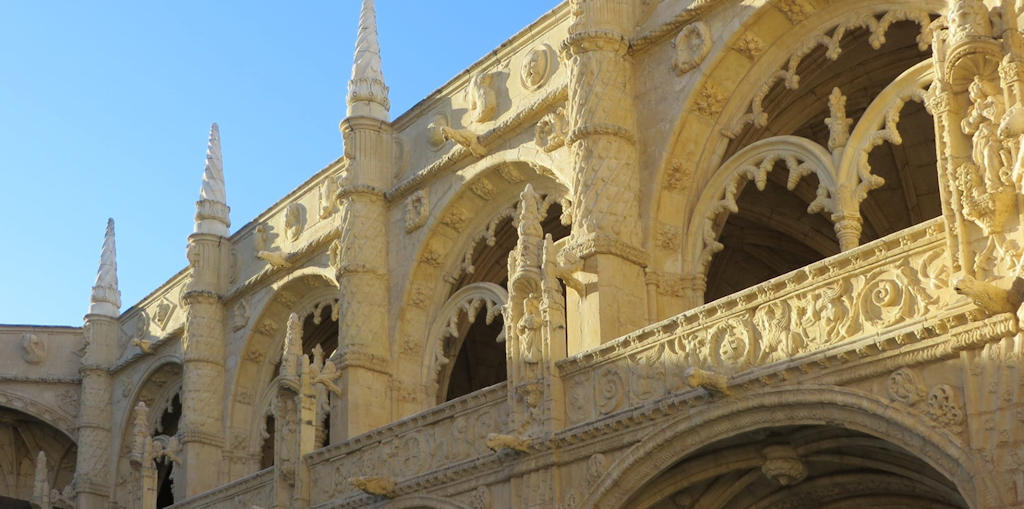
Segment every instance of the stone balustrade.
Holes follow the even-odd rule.
[[[969,302],[950,287],[950,267],[946,249],[945,220],[938,218],[813,264],[639,330],[617,340],[560,362],[558,367],[566,389],[566,413],[569,426],[589,422],[696,386],[722,392],[738,381],[758,377],[758,367],[801,364],[802,359],[847,346],[863,338],[887,338],[898,343],[924,339],[926,334],[911,332],[907,338],[888,333],[943,316],[945,311],[962,311]],[[858,352],[863,356],[890,348],[876,343],[871,350],[858,343]]]
[[[954,329],[969,340],[971,333],[961,334],[985,316],[952,288],[944,219],[937,218],[644,328],[601,347],[561,361],[557,366],[566,390],[567,430],[550,443],[531,443],[536,450],[548,449],[586,423],[601,421],[665,398],[705,391],[726,393],[753,384],[769,384],[787,379],[787,370],[798,370],[803,374],[841,362],[871,357],[909,344],[939,341]],[[313,507],[361,507],[377,499],[367,484],[386,490],[389,497],[440,489],[450,480],[497,468],[508,451],[495,453],[487,447],[488,435],[508,433],[507,385],[499,384],[438,406],[341,443],[318,450],[304,457],[311,474]],[[271,500],[272,469],[268,469],[174,506],[182,508],[210,507],[227,500],[244,503]],[[998,316],[985,326],[1012,327],[1012,319]]]

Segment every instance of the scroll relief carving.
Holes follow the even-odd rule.
[[[421,189],[408,198],[405,205],[405,229],[408,234],[425,225],[429,216],[429,190],[425,189]]]
[[[931,248],[899,255],[880,248],[873,258],[857,261],[863,268],[851,267],[834,271],[819,267],[806,274],[794,276],[786,297],[772,299],[772,291],[744,295],[722,302],[714,309],[700,309],[678,316],[672,334],[659,341],[646,342],[642,348],[596,355],[602,364],[598,371],[572,371],[566,374],[567,408],[570,422],[581,422],[592,417],[591,412],[606,416],[630,405],[641,404],[657,396],[656,387],[701,387],[716,392],[727,392],[727,376],[758,366],[790,359],[794,356],[821,350],[837,343],[872,334],[924,318],[933,310],[945,307],[956,296],[949,286],[950,267],[941,242],[930,237]],[[937,420],[955,421],[956,393],[934,389],[927,399],[933,400]],[[889,390],[905,401],[921,400],[924,394],[894,385]],[[753,308],[748,304],[755,295],[760,304]],[[884,266],[877,266],[877,260],[888,260]]]
[[[709,25],[702,21],[698,21],[684,27],[673,41],[673,45],[676,51],[673,66],[676,74],[680,76],[698,67],[704,60],[710,51],[712,42]]]
[[[915,372],[909,368],[901,368],[890,375],[887,384],[887,391],[891,400],[899,402],[926,415],[934,425],[944,428],[955,433],[960,433],[963,429],[966,414],[959,389],[947,384],[937,384],[927,391]]]
[[[520,78],[522,86],[528,90],[536,90],[542,87],[547,81],[549,77],[553,60],[551,48],[546,44],[534,48],[527,54],[523,62],[520,72]]]

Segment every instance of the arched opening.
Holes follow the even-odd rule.
[[[301,343],[303,352],[312,363],[317,357],[328,360],[337,348],[339,330],[335,299],[315,305],[303,318],[302,335]],[[275,456],[275,419],[273,414],[274,396],[270,396],[260,428],[262,442],[258,452],[260,470],[274,466]],[[329,443],[330,395],[323,387],[317,385],[317,421],[315,443],[316,448],[326,447]],[[275,362],[272,376],[275,381],[280,373],[280,357]]]
[[[708,270],[705,301],[709,302],[799,268],[840,252],[840,248],[831,222],[821,214],[808,214],[807,208],[814,199],[818,181],[813,174],[803,178],[792,192],[787,189],[785,171],[776,170],[769,173],[765,189],[759,192],[753,184],[746,184],[736,200],[739,213],[719,217],[720,231],[718,240],[724,248],[713,258]]]
[[[45,452],[47,480],[50,487],[60,492],[71,483],[74,474],[77,452],[76,445],[63,433],[54,427],[26,413],[6,407],[0,407],[0,506],[7,507],[29,507],[28,503],[32,499],[37,457],[40,451]],[[53,500],[53,506],[62,508],[70,507],[67,500]]]
[[[706,508],[711,509],[764,509],[782,507],[797,509],[853,509],[862,507],[920,509],[966,509],[968,505],[953,483],[911,452],[895,444],[862,432],[827,425],[769,427],[743,433],[702,447],[662,472],[639,488],[623,507],[646,509]]]
[[[467,327],[463,325],[461,334],[448,335],[442,348],[452,368],[447,371],[447,378],[438,384],[444,391],[438,394],[438,403],[454,399],[507,380],[507,369],[504,339],[504,324],[500,314],[480,312],[467,317],[471,320]],[[517,243],[518,235],[513,219],[515,207],[511,207],[497,216],[487,230],[490,234],[486,241],[478,243],[467,258],[472,269],[466,272],[453,284],[450,299],[462,289],[477,283],[493,283],[507,290],[508,274],[508,256]],[[545,235],[550,235],[556,241],[569,235],[571,229],[560,221],[564,211],[554,196],[546,196],[542,206],[546,213],[542,226]]]
[[[929,49],[919,47],[923,28],[915,21],[898,21],[889,26],[882,40],[874,30],[864,27],[846,29],[836,47],[817,46],[791,68],[799,78],[799,88],[790,90],[785,79],[778,79],[763,98],[754,101],[764,108],[765,124],[749,123],[737,130],[726,151],[723,162],[760,139],[789,134],[810,140],[831,152],[835,162],[850,159],[844,155],[852,126],[856,126],[870,106],[906,71],[931,57]],[[787,190],[785,172],[772,171],[764,192],[751,191],[749,184],[737,196],[738,213],[720,217],[714,226],[723,249],[715,255],[707,269],[704,302],[709,302],[838,253],[840,244],[827,210],[822,214],[807,213],[808,205],[814,201],[816,182],[813,175],[802,179],[793,190]],[[920,103],[899,104],[896,128],[899,142],[881,143],[868,151],[867,163],[871,174],[884,179],[884,185],[868,192],[858,211],[862,217],[861,244],[877,239],[941,215],[933,121]],[[839,29],[833,29],[828,36],[837,36]],[[838,181],[839,187],[851,184]]]
[[[167,507],[174,504],[174,462],[164,456],[155,460],[157,468],[157,508]],[[180,399],[180,393],[175,393],[161,414],[157,423],[156,432],[161,435],[169,437],[177,434],[182,409]]]

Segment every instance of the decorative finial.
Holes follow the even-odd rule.
[[[217,124],[213,122],[210,132],[202,185],[200,193],[200,199],[197,203],[194,232],[199,233],[208,233],[227,237],[229,233],[230,222],[229,217],[229,208],[226,202],[226,194],[221,151],[219,128]]]
[[[90,301],[89,313],[105,315],[111,317],[119,316],[120,298],[120,293],[118,289],[114,221],[111,217],[108,221],[102,247],[98,270]]]
[[[388,97],[388,88],[384,79],[377,30],[376,15],[373,0],[363,0],[362,5],[356,42],[353,66],[347,101],[347,115],[351,117],[356,116],[369,117],[388,121],[390,104]]]
[[[302,322],[296,313],[291,313],[286,324],[286,331],[280,369],[280,375],[284,378],[295,378],[299,376],[301,368],[299,364],[300,357],[302,356]]]

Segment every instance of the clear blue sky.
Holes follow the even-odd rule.
[[[232,232],[340,155],[342,148],[337,126],[343,115],[359,8],[359,0],[281,2],[233,1],[102,1],[90,2],[9,0],[0,9],[0,235],[0,324],[81,325],[95,276],[106,217],[115,217],[122,312],[185,266],[185,248],[200,187],[209,123],[220,123]],[[478,0],[376,0],[385,76],[391,89],[392,119],[559,3],[555,0],[482,1]]]

